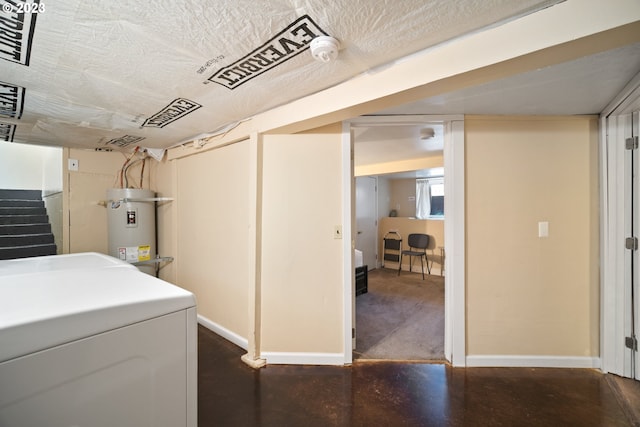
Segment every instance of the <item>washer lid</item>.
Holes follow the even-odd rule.
[[[139,271],[135,268],[115,268],[111,265],[94,268],[55,268],[28,274],[0,274],[0,363],[11,359],[73,341],[196,306],[195,297],[190,292]],[[33,257],[32,263],[36,265],[41,261]],[[58,267],[69,261],[64,259]]]
[[[129,263],[107,255],[92,252],[90,253],[80,253],[15,259],[9,260],[0,260],[0,280],[2,280],[2,276],[22,274],[29,274],[55,271],[61,270],[91,269],[113,267],[125,267],[135,269],[135,267]]]

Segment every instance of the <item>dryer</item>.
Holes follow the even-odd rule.
[[[190,292],[144,273],[123,261],[95,252],[0,261],[0,426],[197,426],[197,327],[195,298]]]

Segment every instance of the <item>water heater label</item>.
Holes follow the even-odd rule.
[[[138,247],[138,261],[149,261],[151,258],[151,249],[150,245],[142,245]]]
[[[126,261],[130,263],[134,263],[140,261],[139,256],[139,245],[134,247],[118,247],[119,258],[124,261]]]

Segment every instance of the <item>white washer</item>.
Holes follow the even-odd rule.
[[[140,271],[128,263],[101,254],[86,253],[0,261],[0,426],[197,426],[197,327],[195,298],[191,293]]]

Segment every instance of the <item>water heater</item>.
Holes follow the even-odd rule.
[[[155,194],[152,190],[134,189],[108,189],[107,195],[109,255],[136,265],[140,270],[154,276],[156,272],[156,265],[153,260],[157,257],[156,244],[156,225]]]

